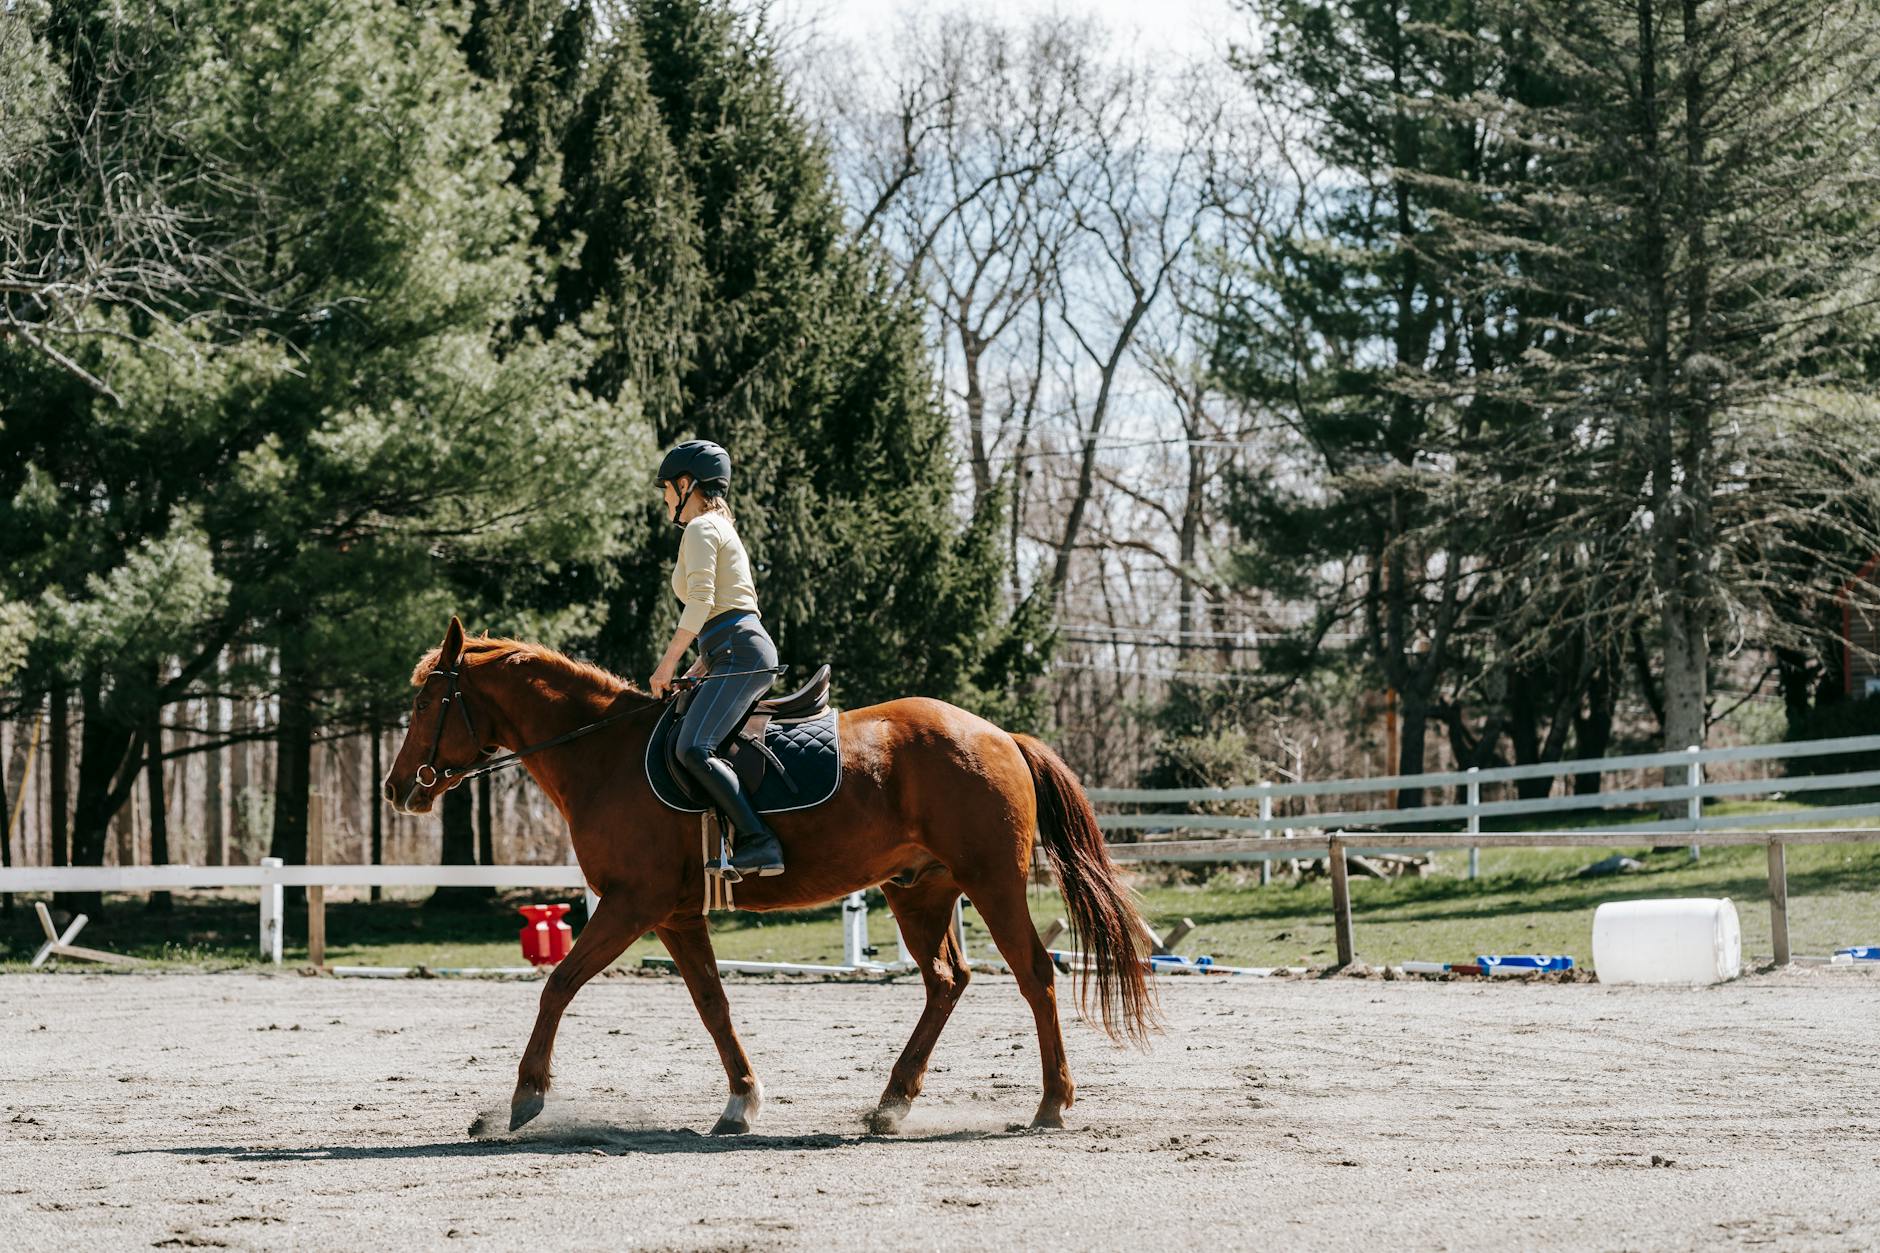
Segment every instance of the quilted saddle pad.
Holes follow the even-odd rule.
[[[811,808],[829,799],[839,787],[841,770],[837,710],[831,708],[813,717],[793,720],[772,719],[767,729],[764,742],[785,769],[781,778],[775,765],[766,764],[761,783],[752,800],[757,811],[768,814]],[[646,748],[643,771],[654,793],[666,807],[685,813],[703,813],[710,805],[694,799],[674,782],[665,745],[673,729],[674,709],[670,704],[655,724]]]

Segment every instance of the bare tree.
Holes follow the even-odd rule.
[[[0,11],[0,339],[13,339],[116,403],[114,388],[83,360],[85,342],[106,337],[133,339],[148,345],[179,344],[176,328],[264,305],[252,263],[255,241],[239,236],[253,218],[226,210],[258,195],[215,156],[182,96],[188,87],[179,65],[180,31],[121,13],[70,19],[87,29],[63,51],[46,36],[50,17],[40,4],[19,3]]]
[[[1056,189],[1073,228],[1064,246],[1053,252],[1049,291],[1071,382],[1069,414],[1074,418],[1077,470],[1056,541],[1048,588],[1054,601],[1063,595],[1097,480],[1098,459],[1121,379],[1150,311],[1168,300],[1175,277],[1218,199],[1207,142],[1221,122],[1221,108],[1206,95],[1193,96],[1194,78],[1179,80],[1180,105],[1158,99],[1146,76],[1122,67],[1107,76],[1087,76],[1078,95],[1080,145],[1074,161],[1061,162]]]
[[[1080,95],[1099,54],[1100,29],[1089,22],[1051,15],[1019,28],[962,11],[908,20],[874,91],[832,93],[853,203],[862,206],[858,229],[881,241],[931,312],[945,362],[947,385],[961,407],[976,510],[983,507],[1036,415],[1041,382],[1040,355],[1048,329],[1039,319],[1039,302],[1073,226],[1056,191],[1067,177],[1061,167],[1083,144],[1084,110]]]

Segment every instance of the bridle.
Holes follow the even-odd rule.
[[[640,713],[662,709],[665,702],[658,701],[612,714],[545,741],[495,757],[494,747],[483,747],[479,761],[471,766],[437,769],[436,763],[450,706],[457,705],[473,743],[479,740],[469,706],[460,686],[460,671],[437,668],[427,673],[420,684],[427,684],[433,677],[444,676],[449,685],[440,705],[429,757],[414,773],[418,787],[427,789],[443,783],[450,787],[457,783],[502,769],[530,755],[586,735]]]
[[[459,681],[460,671],[437,668],[427,673],[422,682],[427,685],[433,677],[444,676],[448,681],[448,689],[440,702],[430,755],[415,773],[415,780],[421,788],[431,788],[441,781],[448,781],[459,775],[468,778],[467,769],[446,768],[441,776],[436,769],[436,761],[441,748],[442,738],[450,707],[455,704],[462,715],[466,729],[474,743],[478,740],[469,706],[462,693]],[[487,760],[492,750],[484,748],[481,757]]]
[[[478,763],[464,767],[448,767],[439,772],[436,765],[449,710],[453,704],[459,709],[472,742],[479,740],[468,703],[460,686],[460,671],[435,668],[423,676],[422,685],[439,676],[446,677],[449,686],[440,704],[429,758],[413,773],[418,787],[428,789],[441,782],[450,787],[459,782],[503,769],[525,757],[583,736],[640,713],[663,709],[668,700],[654,700],[647,704],[612,714],[547,740],[501,755],[492,747],[483,747]],[[671,691],[676,694],[705,681],[767,673],[781,675],[789,669],[788,664],[771,668],[683,677],[675,680]]]

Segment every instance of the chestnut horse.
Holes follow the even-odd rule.
[[[840,713],[842,776],[836,795],[816,808],[772,816],[789,868],[781,877],[747,878],[735,888],[737,907],[759,911],[815,907],[879,885],[925,984],[926,1004],[867,1124],[872,1132],[893,1133],[920,1091],[931,1051],[970,975],[950,924],[956,899],[968,894],[1034,1013],[1044,1086],[1032,1125],[1058,1127],[1074,1095],[1059,1022],[1052,963],[1030,919],[1025,896],[1035,831],[1041,836],[1093,974],[1100,1017],[1111,1037],[1145,1040],[1155,1011],[1134,940],[1141,927],[1075,775],[1049,747],[938,700],[912,697]],[[578,989],[651,929],[674,958],[728,1075],[730,1097],[714,1134],[746,1132],[760,1111],[764,1092],[731,1022],[705,918],[698,816],[669,810],[652,794],[640,763],[661,702],[607,671],[539,646],[501,638],[467,638],[454,616],[442,644],[417,663],[411,726],[384,783],[385,796],[404,812],[422,813],[492,750],[525,750],[608,718],[610,725],[521,758],[568,823],[579,866],[600,902],[566,958],[547,979],[511,1102],[511,1130],[539,1114],[551,1082],[552,1050],[560,1018]],[[1080,974],[1080,1005],[1093,981]]]

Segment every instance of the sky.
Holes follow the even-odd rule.
[[[1131,34],[1135,48],[1146,53],[1203,54],[1244,29],[1245,21],[1227,0],[1054,0],[944,0],[940,3],[909,3],[905,0],[773,0],[773,12],[785,23],[813,22],[822,35],[865,49],[879,45],[903,12],[950,8],[975,9],[1009,19],[1052,12],[1096,16],[1112,29]]]

